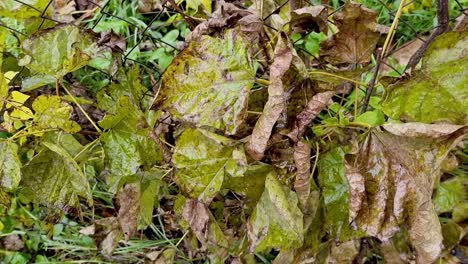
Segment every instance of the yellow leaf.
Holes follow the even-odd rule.
[[[34,116],[33,112],[28,108],[24,106],[18,106],[20,107],[16,107],[11,113],[11,117],[18,120],[27,120],[33,118]]]
[[[21,107],[24,103],[30,96],[17,91],[13,91],[10,95],[8,99],[9,102],[8,102],[6,106],[7,108],[16,107]]]

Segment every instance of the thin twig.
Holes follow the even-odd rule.
[[[361,110],[361,114],[365,112],[366,112],[373,89],[378,76],[381,63],[382,59],[382,49],[378,49],[376,55],[376,64],[375,66],[373,75],[370,81],[367,86],[366,93]]]

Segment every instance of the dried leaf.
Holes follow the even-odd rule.
[[[335,23],[340,31],[334,35],[329,39],[321,43],[321,50],[320,54],[329,62],[336,64],[348,63],[355,64],[365,63],[369,62],[372,54],[380,37],[380,33],[387,33],[388,29],[383,26],[376,23],[377,13],[370,9],[366,8],[362,5],[351,1],[347,1],[342,10],[334,14],[333,18]]]
[[[298,9],[291,11],[291,17],[290,24],[294,32],[322,32],[326,34],[328,30],[328,26],[327,25],[328,21],[328,17],[327,8],[321,5],[315,6],[308,6]]]
[[[137,229],[139,205],[140,192],[140,185],[137,183],[132,183],[124,186],[117,194],[117,200],[120,206],[118,214],[118,219],[126,241],[127,241],[135,234]]]
[[[354,263],[354,261],[360,250],[360,241],[358,240],[351,240],[346,242],[338,244],[334,244],[332,245],[330,254],[327,258],[327,264],[350,264]]]
[[[216,251],[218,255],[222,258],[227,256],[228,242],[219,226],[207,208],[204,204],[194,199],[189,199],[185,204],[183,208],[182,216],[187,222],[199,241],[201,242],[203,246]]]
[[[288,133],[288,137],[290,137],[293,141],[297,142],[301,138],[305,131],[307,127],[318,114],[325,108],[332,103],[331,99],[336,92],[329,91],[328,92],[324,92],[316,94],[312,98],[308,103],[302,112],[298,115],[293,127],[292,131]]]
[[[282,249],[292,249],[300,247],[304,241],[303,216],[298,206],[298,202],[296,194],[288,189],[279,182],[276,173],[272,172],[267,175],[265,183],[265,189],[249,221],[248,235],[251,243],[251,251],[260,252],[271,248]]]
[[[0,187],[12,191],[16,189],[21,179],[21,162],[19,158],[17,153],[18,149],[18,145],[13,142],[9,140],[0,140]]]
[[[283,35],[281,35],[276,46],[274,60],[270,68],[270,84],[268,88],[268,100],[265,106],[262,114],[256,124],[249,142],[247,145],[247,151],[251,157],[257,160],[262,158],[267,147],[267,143],[272,132],[273,127],[284,109],[284,90],[282,78],[291,66],[293,58],[292,48],[287,38]]]
[[[235,134],[245,118],[247,109],[249,92],[254,83],[256,70],[254,68],[247,51],[250,44],[237,30],[229,30],[225,32],[224,39],[202,36],[199,40],[190,42],[189,46],[177,56],[165,72],[162,78],[163,85],[158,101],[164,109],[168,110],[175,119],[191,123],[197,126],[208,126],[219,129],[228,134]]]
[[[442,248],[442,238],[439,220],[431,202],[431,197],[435,182],[440,175],[441,165],[450,150],[461,138],[467,132],[467,128],[461,128],[450,134],[439,137],[435,140],[430,137],[418,135],[414,136],[403,136],[377,131],[371,132],[366,140],[360,148],[359,154],[356,158],[356,167],[364,178],[365,194],[356,221],[359,227],[365,230],[367,234],[383,239],[387,239],[395,233],[403,223],[407,222],[412,245],[416,249],[418,263],[431,263],[438,257]],[[403,124],[401,129],[393,125],[395,131],[402,131],[409,124]],[[421,131],[426,131],[430,128],[426,128]]]
[[[296,169],[296,176],[294,184],[294,188],[298,196],[300,207],[304,211],[308,201],[311,189],[311,184],[310,159],[311,155],[310,154],[311,150],[309,144],[303,141],[298,141],[294,147],[294,158]]]
[[[387,92],[386,97],[382,104],[382,109],[390,118],[410,122],[422,122],[427,123],[444,122],[448,122],[462,125],[468,123],[468,97],[466,91],[466,83],[468,83],[468,58],[466,54],[468,51],[468,32],[451,32],[440,35],[429,45],[422,60],[421,70],[414,72],[412,78],[399,82],[391,87]]]
[[[197,129],[186,129],[177,140],[172,159],[176,168],[175,175],[175,180],[182,190],[191,197],[208,204],[220,190],[226,176],[242,176],[246,169],[247,161],[244,153],[243,146],[227,138],[205,130]]]

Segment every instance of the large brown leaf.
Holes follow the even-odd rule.
[[[409,136],[400,133],[404,131],[409,131],[415,128],[415,124],[388,125],[389,131],[372,131],[362,145],[354,163],[356,169],[347,167],[347,175],[350,187],[350,215],[355,217],[356,224],[369,235],[378,237],[384,240],[389,238],[404,224],[408,224],[411,242],[417,253],[417,263],[432,263],[440,254],[442,247],[442,236],[440,223],[431,201],[434,184],[440,176],[442,163],[451,149],[468,131],[466,127],[455,130],[445,130],[438,125],[424,125],[423,133],[409,133]]]
[[[356,64],[369,62],[373,52],[379,39],[381,33],[385,33],[389,30],[384,26],[380,25],[375,22],[378,14],[374,11],[364,7],[360,4],[348,1],[341,12],[337,12],[333,17],[335,23],[340,31],[325,41],[321,43],[321,53],[328,62],[339,64],[346,63]]]

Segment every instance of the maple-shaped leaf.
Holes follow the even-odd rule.
[[[138,172],[141,166],[148,169],[163,159],[160,150],[153,140],[149,137],[151,130],[146,122],[143,112],[137,107],[133,103],[130,98],[126,96],[122,96],[118,101],[115,107],[115,114],[107,114],[98,124],[107,131],[101,135],[100,140],[103,145],[105,156],[105,165],[110,173],[107,177],[107,181],[112,191],[116,191],[119,180],[124,176],[132,175]]]
[[[409,122],[422,122],[426,123],[445,122],[450,122],[456,124],[467,124],[468,120],[468,94],[467,90],[468,76],[468,56],[466,56],[468,49],[468,31],[462,32],[449,32],[439,36],[430,44],[422,60],[421,70],[412,73],[412,78],[401,81],[390,87],[382,104],[382,111],[393,119]]]
[[[168,67],[162,78],[162,86],[158,102],[176,119],[195,124],[197,126],[208,126],[219,129],[229,134],[235,134],[239,127],[243,122],[246,116],[249,92],[254,83],[256,71],[248,53],[249,44],[239,31],[233,30],[227,30],[223,38],[216,38],[208,36],[202,36],[199,40],[190,42],[188,47],[179,54]]]
[[[321,49],[320,54],[329,62],[335,64],[344,64],[342,63],[359,64],[369,62],[372,54],[380,37],[381,33],[385,33],[389,30],[386,27],[376,23],[378,14],[374,11],[365,7],[362,5],[351,1],[347,1],[342,10],[334,14],[333,19],[339,31],[330,38],[321,43]]]

